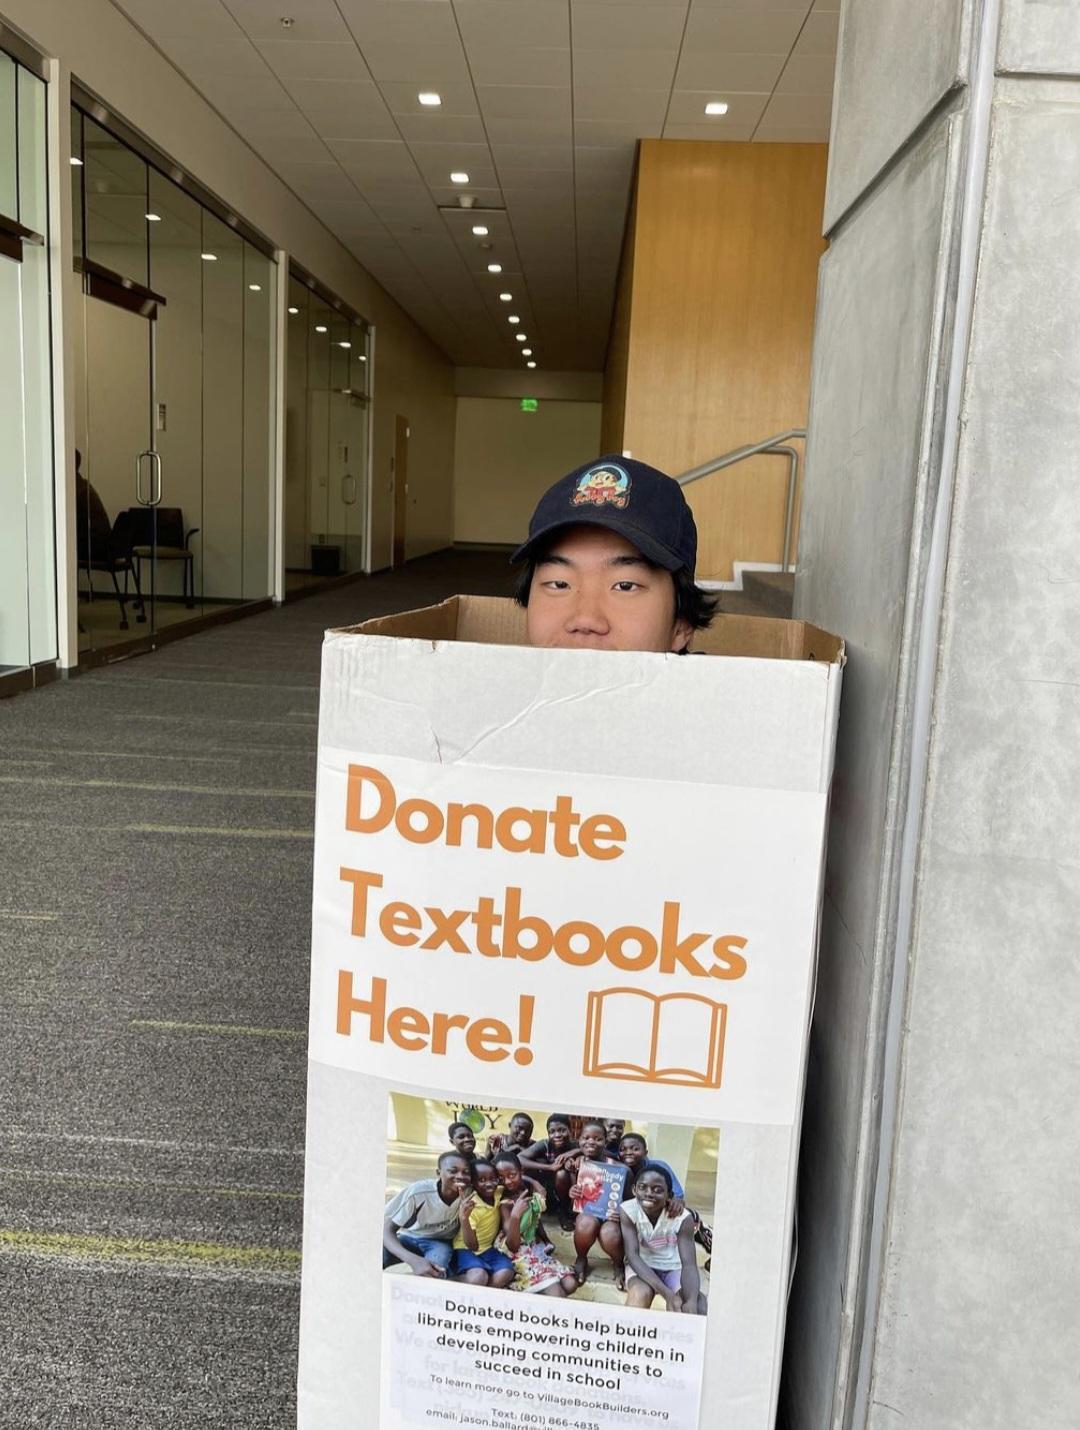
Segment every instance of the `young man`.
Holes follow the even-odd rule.
[[[515,598],[526,608],[528,641],[535,646],[686,653],[693,631],[709,626],[717,601],[694,584],[698,536],[693,516],[678,481],[630,457],[606,457],[568,473],[541,497],[529,525],[528,538],[510,559],[524,563]]]
[[[421,1180],[403,1188],[385,1207],[383,1242],[383,1268],[403,1261],[416,1276],[446,1277],[460,1221],[461,1198],[473,1192],[473,1174],[469,1163],[457,1151],[448,1150],[438,1158],[436,1178]]]

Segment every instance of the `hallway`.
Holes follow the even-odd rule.
[[[5,1273],[0,1318],[0,1425],[7,1427],[283,1427],[293,1424],[301,1220],[311,845],[320,644],[324,628],[439,600],[457,591],[501,595],[510,583],[503,553],[446,552],[39,691],[0,703],[0,826],[10,879],[0,894],[0,1033],[6,1052],[0,1077],[0,1247]]]

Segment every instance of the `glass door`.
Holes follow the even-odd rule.
[[[0,509],[0,678],[57,660],[54,515],[52,491],[51,378],[49,338],[49,293],[45,83],[6,54],[0,51]]]

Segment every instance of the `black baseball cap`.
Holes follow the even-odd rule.
[[[540,498],[529,524],[527,540],[512,554],[511,563],[531,558],[546,537],[563,527],[582,524],[606,527],[629,541],[645,558],[670,572],[685,567],[692,577],[696,565],[697,535],[693,514],[677,480],[642,462],[624,456],[605,456],[579,467],[560,479]]]

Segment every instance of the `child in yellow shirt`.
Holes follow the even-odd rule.
[[[449,1271],[452,1277],[468,1284],[506,1288],[514,1278],[514,1267],[510,1258],[493,1246],[501,1226],[500,1205],[503,1194],[494,1165],[486,1160],[476,1160],[472,1167],[475,1192],[462,1198],[459,1214],[459,1231],[455,1237]]]

